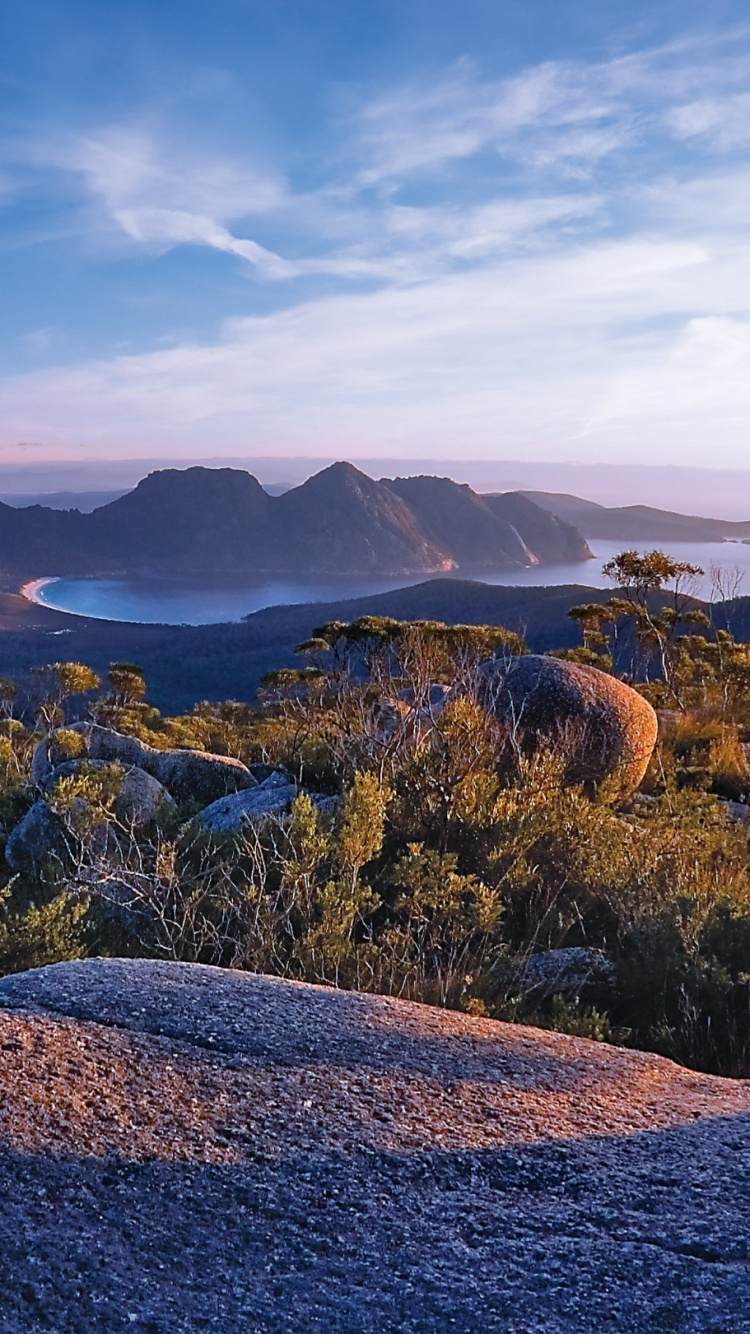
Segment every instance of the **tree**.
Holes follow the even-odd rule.
[[[144,700],[146,695],[146,686],[143,670],[135,664],[114,662],[110,664],[107,675],[111,688],[112,703],[115,708],[124,708]]]
[[[603,565],[603,573],[620,591],[604,603],[583,604],[572,608],[568,614],[581,625],[584,649],[591,653],[603,653],[606,665],[617,664],[619,642],[626,627],[632,645],[631,674],[635,680],[649,680],[655,663],[661,680],[677,704],[681,706],[674,666],[680,632],[688,624],[709,624],[706,613],[694,603],[695,580],[705,572],[700,566],[676,560],[658,549],[643,554],[631,549],[618,554]]]
[[[38,709],[38,716],[44,728],[48,730],[67,721],[67,704],[73,697],[90,694],[100,686],[100,679],[94,671],[84,664],[73,662],[56,662],[36,669],[42,683],[42,697]]]

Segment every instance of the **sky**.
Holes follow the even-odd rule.
[[[750,14],[732,0],[367,0],[28,0],[2,7],[0,35],[0,468],[73,461],[267,456],[440,459],[749,468],[750,455]]]

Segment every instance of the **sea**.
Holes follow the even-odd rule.
[[[146,624],[195,625],[236,622],[255,612],[272,606],[335,601],[362,597],[422,583],[429,576],[421,575],[408,578],[265,578],[261,579],[220,577],[187,580],[134,578],[122,579],[47,577],[28,586],[34,601],[54,610],[97,619]],[[637,547],[643,551],[657,545],[675,559],[700,567],[704,573],[692,580],[689,591],[704,599],[750,595],[750,545],[734,542],[710,543],[663,542]],[[551,566],[537,566],[481,574],[477,582],[505,586],[556,586],[572,584],[600,588],[608,586],[601,569],[613,556],[637,543],[589,540],[594,560]]]

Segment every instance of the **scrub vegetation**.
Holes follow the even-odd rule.
[[[0,967],[4,973],[93,954],[136,955],[192,960],[383,993],[657,1051],[700,1069],[750,1076],[750,645],[717,628],[688,595],[694,570],[657,551],[645,557],[626,551],[612,563],[613,598],[571,609],[583,642],[559,654],[617,674],[652,702],[659,716],[659,739],[640,791],[615,800],[605,780],[598,788],[572,782],[561,736],[537,737],[533,748],[487,706],[482,691],[483,663],[525,652],[520,636],[503,628],[371,618],[324,624],[298,650],[298,666],[268,673],[253,704],[200,702],[188,713],[168,718],[148,703],[146,681],[136,664],[116,663],[102,681],[83,663],[57,662],[35,672],[19,691],[11,680],[0,682],[0,830],[5,841],[40,796],[32,774],[33,753],[43,742],[54,764],[44,797],[64,835],[65,853],[50,856],[34,876],[4,869],[0,913]],[[278,770],[298,787],[288,811],[246,821],[238,832],[213,836],[200,827],[195,804],[184,798],[140,824],[123,805],[124,765],[87,762],[79,722],[88,719],[161,750],[182,746],[241,760],[257,782]]]

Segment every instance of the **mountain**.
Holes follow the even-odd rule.
[[[574,525],[586,538],[646,542],[684,541],[689,542],[721,542],[727,540],[743,541],[750,538],[750,522],[734,522],[682,514],[642,505],[618,507],[606,507],[570,494],[533,491],[515,493],[567,523]],[[491,499],[506,499],[498,496]]]
[[[384,480],[384,484],[403,499],[417,517],[423,531],[442,547],[451,552],[461,570],[483,570],[516,564],[520,566],[587,560],[592,554],[579,533],[522,496],[514,495],[480,496],[467,485],[458,484],[447,478],[417,476]]]
[[[274,531],[272,512],[275,503],[251,474],[239,469],[194,467],[186,470],[165,470],[150,474],[131,492],[83,518],[87,536],[94,535],[94,548],[127,569],[156,567],[177,572],[213,572],[250,569],[270,542]]]
[[[518,533],[523,533],[525,542],[535,552],[540,563],[555,564],[580,561],[591,559],[593,555],[579,529],[563,517],[553,514],[520,493],[486,495],[482,498],[494,514]]]
[[[520,495],[483,497],[447,479],[428,477],[375,481],[348,463],[336,463],[282,495],[270,496],[250,473],[239,469],[197,467],[156,471],[141,481],[134,490],[89,513],[36,506],[21,508],[0,504],[0,563],[8,575],[140,575],[253,574],[272,576],[360,575],[406,576],[462,570],[480,572],[587,558],[591,554],[579,532]]]
[[[383,480],[382,485],[404,501],[416,517],[423,532],[444,551],[450,551],[457,565],[463,570],[513,565],[524,566],[537,563],[537,557],[510,526],[498,520],[482,498],[465,485],[460,485],[447,478],[417,476]]]
[[[272,500],[281,540],[276,549],[276,569],[302,570],[308,569],[323,573],[338,573],[351,571],[409,573],[451,570],[458,563],[451,552],[435,542],[426,534],[412,508],[387,486],[373,480],[348,463],[342,462],[330,466],[301,485]]]
[[[405,502],[416,517],[422,530],[443,550],[450,551],[461,570],[488,568],[488,559],[495,568],[514,564],[524,566],[538,563],[538,558],[525,544],[512,527],[498,518],[484,500],[467,485],[458,484],[447,478],[424,476],[383,479],[382,484]]]
[[[91,571],[92,561],[85,521],[92,517],[82,515],[77,511],[55,510],[38,505],[19,509],[0,502],[0,565],[8,572],[29,572],[37,575],[52,573],[85,574]]]

